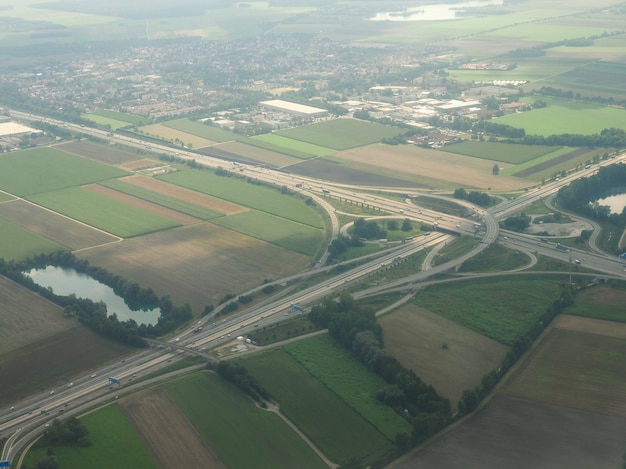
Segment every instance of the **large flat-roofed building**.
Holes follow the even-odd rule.
[[[269,100],[260,102],[262,106],[270,110],[288,113],[294,115],[313,118],[316,117],[323,117],[328,115],[328,111],[324,109],[290,102],[282,100]]]
[[[17,136],[27,134],[40,134],[43,132],[38,129],[34,129],[24,125],[14,122],[0,122],[0,137],[11,136]]]

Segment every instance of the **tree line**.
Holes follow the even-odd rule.
[[[372,310],[357,305],[349,294],[342,294],[337,300],[327,299],[312,308],[309,318],[317,327],[328,328],[330,336],[347,349],[369,369],[381,377],[388,384],[378,391],[377,398],[411,423],[412,433],[400,432],[396,435],[396,447],[400,452],[418,444],[445,427],[451,420],[450,401],[438,395],[433,387],[423,382],[413,371],[402,366],[399,361],[387,353],[383,347],[382,330]]]

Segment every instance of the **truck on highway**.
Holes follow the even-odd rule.
[[[565,246],[560,243],[557,242],[555,246],[558,249],[565,252],[569,251],[569,248]]]

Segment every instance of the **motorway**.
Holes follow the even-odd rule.
[[[41,432],[52,418],[83,407],[93,400],[107,398],[122,392],[131,384],[186,354],[178,347],[200,352],[207,351],[252,331],[257,327],[280,321],[331,294],[335,294],[418,252],[452,240],[455,234],[480,234],[482,240],[471,251],[452,261],[379,286],[367,288],[368,295],[407,285],[413,286],[439,273],[454,271],[460,264],[496,242],[527,252],[533,252],[569,261],[570,253],[557,250],[553,243],[541,242],[535,237],[506,232],[506,241],[497,226],[499,220],[557,192],[559,188],[580,177],[591,175],[597,170],[596,166],[531,190],[513,199],[486,210],[464,201],[433,195],[465,206],[471,215],[470,219],[444,214],[415,205],[411,197],[424,194],[405,192],[409,197],[403,201],[396,201],[359,191],[372,188],[350,187],[316,180],[256,166],[239,163],[235,166],[240,172],[263,181],[296,190],[312,198],[330,214],[333,239],[339,232],[339,225],[333,208],[327,201],[327,197],[335,197],[356,203],[362,203],[382,211],[433,225],[439,229],[425,236],[408,241],[362,262],[355,267],[305,289],[284,296],[277,300],[253,307],[213,323],[206,318],[190,326],[170,342],[177,348],[160,345],[133,355],[120,362],[109,364],[82,377],[0,411],[0,436],[9,437],[0,460],[10,460],[36,432]],[[624,276],[624,268],[619,260],[595,253],[572,251],[571,256],[581,261],[581,266],[609,275]],[[199,163],[215,168],[232,164],[223,160],[165,146],[150,144],[151,151],[195,160]],[[39,117],[43,120],[107,140],[143,149],[147,144],[139,140]],[[311,276],[309,272],[273,282],[280,283],[288,282],[303,276]],[[326,253],[315,267],[318,272],[334,268],[323,266]],[[11,112],[16,118],[30,119],[38,117],[17,112]],[[624,159],[623,155],[616,160],[609,160],[600,164],[611,164]],[[120,384],[110,384],[108,377],[114,377]]]

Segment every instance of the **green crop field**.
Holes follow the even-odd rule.
[[[611,128],[626,129],[626,110],[622,109],[594,104],[568,100],[542,97],[541,99],[548,103],[547,107],[525,112],[513,114],[494,119],[498,123],[525,129],[527,135],[542,135],[546,136],[570,133],[583,135],[598,134],[604,129]],[[526,98],[521,101],[535,101],[537,98]]]
[[[193,170],[185,170],[159,176],[158,179],[162,180],[242,205],[248,207],[317,228],[324,228],[323,218],[312,208],[305,205],[303,201],[281,194],[275,190],[262,186],[250,184],[239,178],[218,176],[214,172]]]
[[[288,250],[311,256],[317,252],[324,238],[323,231],[317,228],[297,223],[290,220],[255,210],[249,211],[212,220],[216,224],[243,233],[258,239],[263,240]]]
[[[108,405],[80,418],[87,428],[93,444],[86,448],[62,446],[53,447],[61,468],[73,468],[108,469],[112,467],[122,467],[148,469],[160,467],[152,459],[149,453],[136,433],[117,405]],[[47,448],[41,448],[29,452],[26,459],[27,467],[36,467],[36,462],[46,455]]]
[[[31,195],[99,181],[129,174],[125,171],[48,147],[41,147],[0,156],[0,189],[24,197]]]
[[[281,411],[291,420],[333,461],[342,462],[354,457],[370,463],[393,450],[393,444],[325,385],[314,377],[303,367],[283,350],[276,349],[244,359],[243,363],[247,369],[272,396],[279,403]]]
[[[540,145],[506,144],[502,143],[484,142],[468,141],[445,146],[442,151],[480,158],[518,165],[530,161],[554,151],[556,147]]]
[[[43,237],[23,229],[0,217],[0,257],[6,261],[20,261],[38,254],[49,253],[64,249],[63,246]]]
[[[415,304],[464,325],[506,345],[510,345],[519,337],[527,332],[545,312],[550,303],[559,297],[560,293],[558,280],[518,278],[511,277],[502,279],[492,278],[481,280],[434,285],[417,294],[414,300]]]
[[[270,143],[277,146],[303,153],[311,155],[310,157],[318,156],[322,156],[334,153],[336,150],[329,148],[282,136],[275,133],[270,134],[264,134],[252,139],[256,141],[259,140]]]
[[[622,63],[594,61],[585,63],[580,66],[573,69],[549,78],[543,86],[551,86],[556,88],[570,90],[593,96],[609,96],[614,98],[619,96],[623,97],[626,93],[626,66]]]
[[[277,415],[255,406],[253,402],[233,387],[215,375],[206,373],[197,373],[165,385],[166,390],[183,410],[197,429],[210,444],[227,467],[297,468],[304,467],[313,469],[326,467],[316,454]]]
[[[284,349],[310,373],[374,426],[390,440],[394,441],[397,434],[403,431],[410,434],[412,429],[410,424],[390,407],[383,404],[376,398],[376,394],[379,390],[388,385],[382,378],[371,372],[361,363],[352,356],[350,352],[342,348],[329,335],[322,335],[285,345]]]
[[[130,124],[137,125],[143,125],[149,122],[149,119],[138,116],[120,112],[108,110],[103,110],[90,114],[92,116],[97,116],[112,119]]]
[[[112,179],[100,183],[100,184],[113,189],[170,209],[198,218],[204,220],[208,220],[223,215],[218,212],[178,199],[132,184],[116,179]]]
[[[124,238],[150,233],[178,226],[173,220],[154,214],[109,198],[105,196],[80,187],[76,187],[65,190],[36,195],[29,198],[33,202],[95,227]]]
[[[277,135],[337,150],[344,150],[379,142],[385,138],[390,138],[403,133],[402,129],[395,127],[353,119],[333,119],[301,127],[284,130],[276,132]]]
[[[210,140],[218,142],[224,142],[238,139],[233,133],[214,126],[208,125],[185,118],[163,122],[162,124],[168,127],[178,130]]]

